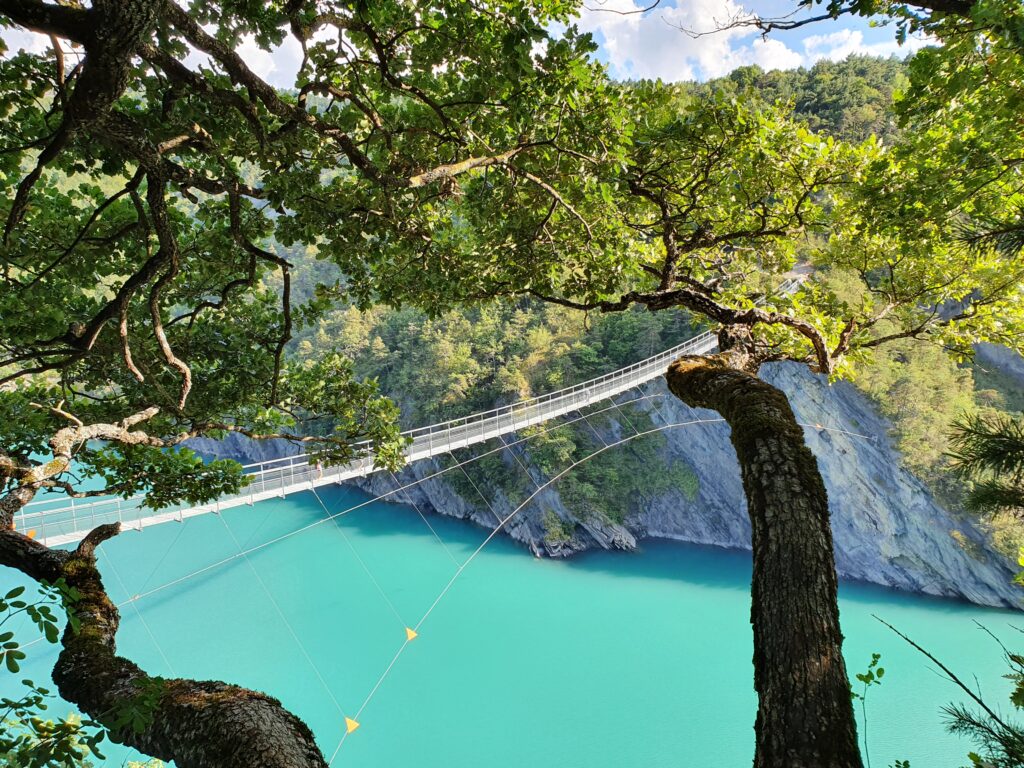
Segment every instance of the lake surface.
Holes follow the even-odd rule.
[[[752,685],[748,554],[666,542],[645,542],[642,554],[592,553],[569,562],[538,560],[499,536],[463,571],[381,682],[381,676],[405,641],[405,626],[416,626],[464,560],[479,546],[488,532],[460,521],[429,516],[435,535],[413,509],[377,502],[289,537],[290,532],[325,518],[324,508],[309,493],[122,535],[102,546],[101,565],[109,591],[117,602],[137,593],[141,598],[122,607],[120,650],[153,674],[221,679],[272,693],[313,728],[328,758],[338,748],[347,714],[362,724],[338,749],[335,766],[409,765],[418,768],[517,768],[750,766],[756,703]],[[961,695],[924,658],[871,617],[875,613],[915,638],[967,679],[976,674],[987,697],[1005,711],[1008,689],[998,646],[973,623],[979,620],[1011,646],[1024,646],[1011,624],[1024,624],[1021,615],[846,583],[841,590],[845,650],[851,674],[865,669],[873,651],[882,653],[884,684],[868,693],[867,718],[871,763],[878,768],[909,759],[913,768],[951,768],[964,765],[971,745],[946,734],[939,709]],[[57,650],[42,643],[31,646],[27,675],[45,680]],[[367,499],[355,491],[332,488],[320,492],[332,514]],[[281,535],[286,538],[149,595],[150,590]],[[108,765],[120,765],[136,753],[109,747]],[[0,586],[19,582],[13,571],[0,568]]]

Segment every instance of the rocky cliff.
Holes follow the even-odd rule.
[[[805,424],[808,444],[817,456],[829,492],[838,571],[844,577],[932,595],[957,597],[986,605],[1024,607],[1024,591],[1011,583],[1014,571],[1009,562],[988,549],[983,535],[967,521],[957,520],[933,500],[925,487],[901,466],[900,457],[887,440],[888,424],[856,389],[845,383],[830,385],[800,365],[781,364],[764,367],[763,377],[788,393],[798,419]],[[647,536],[749,550],[750,531],[739,472],[725,423],[715,422],[669,427],[659,451],[660,463],[684,462],[698,479],[698,491],[678,489],[633,499],[622,525],[592,516],[579,520],[559,497],[557,482],[544,489],[507,523],[503,531],[538,555],[562,556],[593,547],[633,550]],[[422,510],[466,519],[491,529],[516,509],[524,496],[495,491],[486,501],[477,493],[460,495],[447,475],[431,477],[444,466],[437,459],[408,466],[400,476],[401,481],[422,480],[395,501],[414,503]],[[645,386],[636,407],[644,408],[657,427],[717,418],[715,413],[691,409],[671,395],[660,379]],[[231,456],[247,462],[278,456],[288,448],[234,439],[220,445],[209,441],[192,446],[203,453]],[[600,436],[607,443],[633,432],[627,418],[602,419]],[[394,480],[385,472],[355,482],[374,495],[394,490]],[[555,538],[550,535],[550,514],[556,514],[572,534]],[[513,457],[505,450],[505,460],[530,466],[528,448]],[[531,468],[533,482],[541,485],[547,480]],[[623,395],[626,400],[638,397],[636,392]]]
[[[992,367],[1024,387],[1024,356],[1004,346],[986,343],[975,345],[976,362],[985,367]]]

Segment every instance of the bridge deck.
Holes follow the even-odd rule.
[[[103,523],[120,522],[125,529],[141,530],[146,527],[240,506],[370,474],[378,470],[366,445],[362,457],[346,465],[317,470],[304,454],[245,466],[249,482],[239,493],[225,495],[213,502],[198,506],[181,506],[155,510],[143,506],[144,494],[129,499],[111,498],[86,503],[42,501],[27,505],[16,515],[15,526],[22,531],[34,531],[37,538],[51,547],[78,542],[89,530]],[[717,347],[716,335],[709,331],[642,361],[597,378],[554,392],[462,418],[403,432],[410,441],[404,453],[407,462],[433,457],[521,430],[608,399],[662,375],[671,362],[680,356],[708,354]],[[781,292],[791,292],[803,278],[798,276],[779,287]]]

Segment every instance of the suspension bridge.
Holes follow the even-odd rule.
[[[180,505],[156,511],[144,505],[145,494],[127,498],[105,498],[87,503],[43,500],[26,505],[15,517],[15,528],[33,535],[48,546],[66,545],[80,540],[97,525],[118,522],[125,530],[139,530],[151,526],[224,510],[369,475],[379,470],[369,443],[360,443],[354,446],[358,458],[347,464],[324,468],[314,464],[304,453],[247,465],[243,469],[248,482],[239,492],[224,495],[212,502],[196,506]],[[610,399],[662,375],[671,362],[683,355],[705,355],[717,349],[716,331],[706,331],[676,346],[636,363],[596,378],[556,391],[464,417],[401,432],[406,441],[404,455],[407,463],[451,453],[456,450],[498,438]],[[803,274],[788,278],[778,289],[778,293],[791,293],[804,279]]]
[[[225,557],[199,566],[155,586],[148,584],[187,526],[181,527],[146,580],[130,589],[111,559],[104,563],[126,594],[117,607],[130,606],[173,675],[170,659],[139,606],[141,601],[238,560],[246,563],[277,617],[335,707],[340,735],[327,763],[333,765],[346,739],[358,729],[364,712],[411,642],[418,638],[424,624],[468,567],[511,520],[566,474],[603,453],[650,434],[683,427],[697,428],[723,421],[717,417],[665,423],[642,432],[637,429],[610,442],[601,439],[602,445],[540,483],[534,479],[534,488],[512,509],[501,516],[491,507],[496,525],[465,558],[456,558],[414,502],[412,506],[451,559],[455,568],[417,620],[401,615],[368,564],[357,551],[339,520],[352,512],[396,495],[421,482],[464,466],[496,452],[507,450],[537,436],[624,406],[618,396],[663,374],[670,363],[682,355],[706,355],[717,348],[717,334],[710,330],[637,363],[568,388],[457,419],[403,432],[406,462],[438,456],[498,438],[501,444],[402,485],[395,477],[395,489],[332,512],[316,488],[379,472],[369,442],[354,446],[358,458],[345,465],[321,468],[306,453],[244,466],[246,486],[211,503],[154,510],[144,506],[144,494],[127,499],[104,498],[88,503],[43,500],[26,506],[16,515],[15,526],[51,546],[74,543],[99,524],[118,522],[125,529],[141,531],[154,525],[215,513],[223,525],[230,544]],[[325,524],[333,524],[358,563],[402,627],[395,637],[396,650],[359,704],[348,695],[345,706],[296,629],[249,555]],[[323,516],[260,542],[240,541],[220,511],[298,492],[310,492],[323,510]],[[797,273],[776,290],[790,294],[805,278]],[[654,401],[664,396],[659,393],[642,393],[627,402]],[[526,435],[513,434],[526,428],[543,424]],[[829,429],[819,424],[802,426]]]

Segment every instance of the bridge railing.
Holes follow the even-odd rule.
[[[357,467],[372,465],[372,458],[363,457],[346,466],[325,468],[322,472],[310,464],[307,455],[298,455],[274,462],[276,466],[246,473],[248,484],[236,493],[225,494],[213,502],[197,506],[184,503],[155,510],[144,506],[145,494],[139,494],[130,498],[108,497],[86,502],[73,499],[60,508],[38,508],[27,505],[15,515],[15,527],[23,532],[30,531],[41,540],[58,538],[89,530],[101,524],[117,522],[126,528],[141,528],[150,520],[158,521],[181,520],[197,514],[236,506],[240,503],[251,503],[274,496],[282,496],[318,481],[330,482],[343,480],[366,472],[352,471]]]
[[[372,473],[376,467],[370,444],[364,441],[353,446],[358,457],[347,465],[317,469],[305,453],[243,466],[248,483],[241,491],[197,507],[184,504],[155,511],[144,506],[145,494],[126,499],[104,498],[84,503],[74,499],[55,509],[53,500],[34,502],[23,508],[14,519],[19,530],[34,530],[37,536],[44,539],[90,529],[102,523],[119,522],[128,527],[141,527],[144,519],[176,519],[287,493],[315,484],[339,481]],[[408,443],[405,449],[406,460],[412,461],[444,453],[529,427],[611,397],[662,375],[669,363],[681,356],[706,354],[718,345],[715,331],[706,331],[676,346],[624,368],[556,391],[443,422],[402,432]],[[778,291],[790,293],[804,279],[798,276],[783,283]]]
[[[664,373],[666,366],[680,356],[688,354],[705,354],[717,347],[717,333],[713,330],[704,332],[658,354],[618,370],[565,388],[466,416],[401,432],[403,436],[411,439],[412,445],[406,450],[407,455],[416,455],[418,446],[450,446],[458,448],[461,441],[474,434],[484,434],[497,423],[507,426],[506,433],[537,422],[533,420],[538,413],[561,414],[574,408],[563,409],[566,404],[595,402],[650,380]],[[277,464],[290,462],[294,456],[245,465],[246,470],[263,471]],[[778,293],[788,294],[801,284],[806,277],[799,275],[784,281],[777,289]],[[363,442],[353,446],[364,452],[368,449],[369,443]]]
[[[435,456],[535,425],[618,394],[661,375],[671,361],[684,354],[701,354],[715,347],[715,334],[706,332],[650,358],[594,379],[543,395],[467,416],[403,432],[409,442],[404,451],[409,461]],[[275,495],[283,495],[309,483],[335,482],[372,473],[375,468],[371,447],[367,441],[352,446],[359,457],[347,465],[320,469],[311,464],[308,454],[298,454],[243,466],[249,484],[239,492],[222,496],[218,501],[200,506],[203,511],[216,511],[219,506],[234,506],[233,501],[252,502]],[[55,508],[52,501],[30,503],[16,515],[15,524],[20,531],[32,530],[42,539],[65,536],[106,523],[118,522],[127,527],[136,527],[140,521],[158,513],[144,506],[145,494],[139,494],[130,498],[110,497],[85,502],[73,499]],[[182,519],[186,512],[196,508],[183,504],[160,509],[160,518]]]

